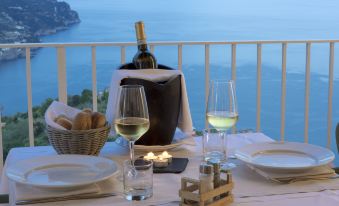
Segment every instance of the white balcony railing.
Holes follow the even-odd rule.
[[[306,44],[305,73],[304,114],[304,141],[308,143],[309,109],[310,79],[311,45],[315,43],[319,44],[328,44],[329,48],[329,61],[328,98],[327,121],[327,147],[330,147],[331,143],[332,117],[333,76],[334,60],[334,46],[339,40],[272,40],[267,41],[232,41],[210,42],[153,42],[149,43],[152,52],[155,47],[164,46],[177,46],[178,61],[178,69],[182,71],[182,54],[183,46],[204,45],[205,55],[205,104],[207,101],[207,96],[209,84],[210,64],[210,45],[231,45],[231,78],[236,81],[236,67],[237,45],[244,44],[257,46],[257,50],[256,101],[256,130],[260,132],[261,124],[261,79],[262,57],[262,45],[271,44],[280,44],[282,48],[281,56],[282,60],[281,69],[281,112],[280,117],[281,121],[280,130],[280,137],[283,142],[285,134],[286,82],[286,53],[288,45],[293,44]],[[124,42],[120,42],[112,43],[108,43],[48,43],[26,44],[0,44],[0,48],[23,48],[26,52],[26,73],[28,109],[29,139],[29,145],[34,146],[33,120],[32,105],[31,61],[30,53],[32,48],[56,48],[56,52],[58,75],[58,96],[60,101],[67,103],[66,59],[66,48],[75,47],[91,47],[92,69],[92,93],[93,97],[97,96],[96,60],[96,47],[120,47],[121,59],[121,64],[125,63],[126,51],[126,47],[136,46],[136,43]],[[93,98],[93,111],[97,111],[97,98]],[[0,149],[2,150],[2,143],[1,126],[0,129]],[[2,167],[2,152],[0,154],[0,167]]]

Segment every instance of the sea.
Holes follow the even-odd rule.
[[[260,40],[339,39],[339,2],[335,0],[274,0],[239,0],[235,1],[227,0],[146,0],[142,1],[134,0],[65,0],[79,15],[82,22],[64,31],[40,38],[45,42],[135,42],[134,22],[144,20],[148,41],[215,41]],[[311,44],[311,71],[309,121],[309,142],[326,147],[327,137],[327,118],[329,58],[329,44]],[[287,48],[287,85],[285,141],[304,141],[304,117],[306,44],[290,44]],[[280,140],[281,92],[281,44],[262,45],[262,66],[261,131],[274,139]],[[256,45],[237,45],[237,79],[236,84],[238,105],[240,117],[236,129],[256,129]],[[204,126],[205,97],[204,90],[204,46],[183,46],[183,71],[185,75],[191,112],[195,129],[201,130]],[[4,108],[4,116],[27,111],[25,59],[18,59],[0,64],[0,103]],[[56,51],[54,47],[39,49],[32,60],[32,79],[33,105],[40,105],[47,97],[57,98],[57,84]],[[69,94],[78,94],[85,88],[91,88],[91,48],[67,48],[67,88]],[[109,87],[112,73],[120,64],[120,47],[98,47],[97,52],[97,68],[98,90],[101,91]],[[231,48],[228,44],[210,47],[210,65],[211,79],[230,78],[231,70]],[[333,116],[331,147],[337,154],[334,131],[339,118],[339,70],[337,62],[339,52],[335,52],[333,107],[332,118]],[[176,46],[155,47],[155,55],[160,63],[174,68],[178,66]],[[129,46],[126,50],[126,61],[130,62],[137,49]]]

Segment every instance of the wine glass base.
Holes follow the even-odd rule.
[[[233,154],[234,155],[229,155],[228,158],[231,159],[237,159],[237,157]]]
[[[237,167],[237,165],[233,163],[229,162],[225,162],[221,163],[221,170],[231,170]]]

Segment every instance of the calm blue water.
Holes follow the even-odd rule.
[[[198,41],[294,39],[339,39],[339,3],[335,0],[298,0],[271,1],[267,0],[256,1],[248,0],[229,1],[221,0],[190,0],[186,1],[174,0],[170,1],[148,0],[143,1],[103,0],[98,1],[82,0],[67,0],[71,7],[79,12],[82,22],[68,30],[42,38],[43,42],[95,42],[118,41],[135,41],[134,21],[144,20],[149,41],[174,41],[179,40]],[[280,137],[281,45],[268,46],[263,45],[262,90],[262,131],[275,139]],[[305,45],[288,45],[287,65],[286,140],[303,140]],[[328,57],[328,45],[312,45],[310,113],[310,142],[322,145],[326,145],[326,137]],[[238,128],[255,128],[256,90],[256,46],[239,45],[237,49],[237,90],[240,118]],[[201,129],[204,125],[204,47],[200,46],[193,47],[189,46],[183,48],[183,68],[185,73],[193,118],[195,127]],[[26,99],[25,60],[19,60],[0,64],[0,103],[4,105],[6,114],[12,114],[18,111],[26,111]],[[48,97],[57,97],[56,49],[40,49],[32,61],[33,104],[38,104]],[[77,94],[85,88],[91,88],[91,59],[90,48],[67,49],[67,67],[68,93]],[[98,88],[101,90],[109,86],[112,71],[120,64],[120,48],[98,48],[97,54]],[[230,46],[211,46],[211,79],[222,76],[226,78],[230,76]],[[154,50],[159,62],[173,67],[177,67],[177,47],[162,47]],[[333,129],[339,118],[339,98],[338,93],[339,85],[336,79],[334,87]],[[127,48],[127,61],[131,59],[137,49]],[[335,63],[335,78],[339,80],[339,69]],[[339,57],[336,51],[335,60]],[[333,150],[335,140],[333,135]]]

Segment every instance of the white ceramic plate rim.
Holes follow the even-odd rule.
[[[246,163],[252,165],[256,167],[271,169],[288,170],[300,170],[309,169],[325,165],[333,161],[335,157],[334,153],[330,150],[326,148],[315,145],[305,143],[293,142],[267,142],[265,143],[256,143],[244,146],[235,151],[235,156]],[[278,151],[282,152],[284,151],[298,153],[302,153],[312,157],[318,161],[314,165],[295,166],[282,166],[260,163],[254,162],[251,157],[259,153],[271,152]]]
[[[35,157],[23,160],[13,163],[6,168],[6,175],[9,179],[22,184],[44,188],[67,188],[83,186],[105,180],[117,174],[118,172],[118,165],[114,161],[107,158],[99,157],[95,156],[81,155],[68,155],[55,155],[43,156]],[[28,172],[38,168],[59,165],[69,165],[94,166],[90,164],[102,162],[108,164],[111,166],[111,170],[107,170],[106,172],[102,171],[103,176],[98,176],[98,178],[88,180],[70,184],[58,185],[48,184],[48,182],[45,184],[30,182],[26,181],[25,176]]]

